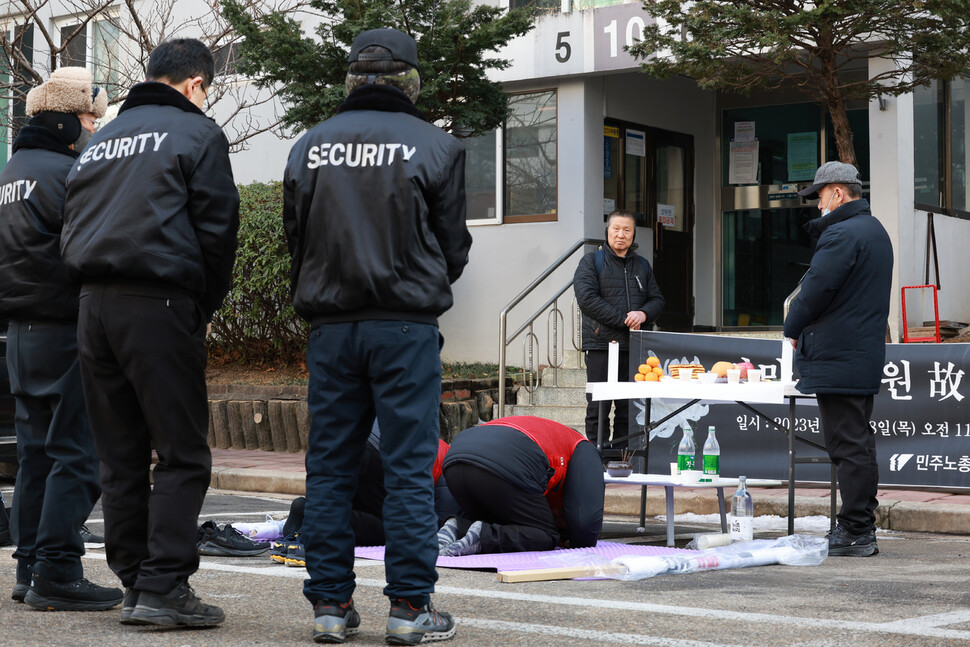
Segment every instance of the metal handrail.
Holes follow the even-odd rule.
[[[573,255],[578,250],[587,245],[604,245],[604,239],[583,238],[575,243],[535,279],[522,291],[501,311],[499,321],[500,350],[499,359],[499,378],[498,409],[499,417],[504,417],[505,407],[506,357],[508,345],[524,331],[532,327],[536,319],[569,288],[573,285],[572,279],[554,296],[520,326],[511,337],[506,337],[508,315],[511,310],[520,303]]]

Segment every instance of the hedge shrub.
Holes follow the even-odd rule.
[[[289,275],[290,261],[282,220],[282,186],[281,182],[255,183],[239,186],[240,200],[240,214],[239,245],[234,267],[232,286],[223,306],[213,318],[209,347],[214,359],[260,365],[299,362],[304,358],[308,331],[306,323],[297,316],[291,304]]]

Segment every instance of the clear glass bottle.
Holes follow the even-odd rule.
[[[695,455],[696,451],[693,437],[693,433],[689,425],[685,424],[683,428],[683,438],[678,448],[678,470],[682,473],[686,470],[695,470]]]
[[[701,482],[711,482],[717,479],[719,475],[719,459],[720,453],[719,444],[716,437],[714,426],[709,426],[707,439],[702,449],[703,471],[704,473]]]
[[[753,539],[753,501],[746,485],[746,476],[740,476],[738,488],[732,499],[730,524],[730,532],[732,541],[748,541]]]

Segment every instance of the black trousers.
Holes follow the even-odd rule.
[[[619,438],[629,434],[629,400],[619,400],[602,402],[607,412],[606,427],[603,431],[604,446],[613,437]],[[587,368],[587,382],[602,382],[607,381],[608,373],[608,351],[586,351],[585,356]],[[587,411],[585,425],[585,432],[588,438],[595,446],[597,442],[598,414],[600,402],[593,402],[591,394],[586,393]],[[618,360],[620,381],[631,381],[629,370],[629,350],[620,350]],[[613,417],[612,436],[609,427],[609,406],[616,404]],[[611,446],[617,449],[628,448],[629,440],[622,440]]]
[[[445,475],[451,492],[467,517],[473,521],[482,521],[481,553],[498,553],[551,550],[559,544],[560,536],[550,505],[541,492],[528,492],[511,484],[494,474],[477,466],[466,463],[452,463],[445,468]]]
[[[85,396],[100,461],[107,562],[125,587],[165,594],[197,571],[199,559],[196,543],[198,517],[211,476],[211,454],[207,443],[208,413],[205,382],[205,316],[196,301],[174,290],[152,286],[85,284],[81,290],[78,340]],[[154,447],[158,458],[150,485],[151,452]]]
[[[98,457],[85,410],[77,350],[77,328],[75,322],[13,322],[9,324],[6,356],[12,393],[16,403],[15,421],[19,466],[12,509],[11,532],[17,548],[13,556],[21,562],[32,565],[34,572],[54,581],[74,581],[84,576],[80,558],[85,551],[78,530],[88,517],[100,494],[98,482]]]
[[[873,407],[873,395],[859,396],[835,394],[817,394],[823,436],[827,452],[836,468],[842,505],[837,517],[838,523],[851,533],[862,534],[875,529],[875,510],[877,506],[878,468],[876,457],[875,436],[869,424]]]

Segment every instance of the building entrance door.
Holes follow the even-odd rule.
[[[640,239],[638,253],[651,261],[658,284],[665,299],[664,310],[658,321],[660,329],[672,331],[692,331],[694,315],[693,274],[693,248],[694,206],[693,196],[694,156],[693,136],[614,120],[606,120],[604,134],[604,217],[616,208],[633,212],[638,226],[652,228],[652,246],[647,248],[644,240]]]

